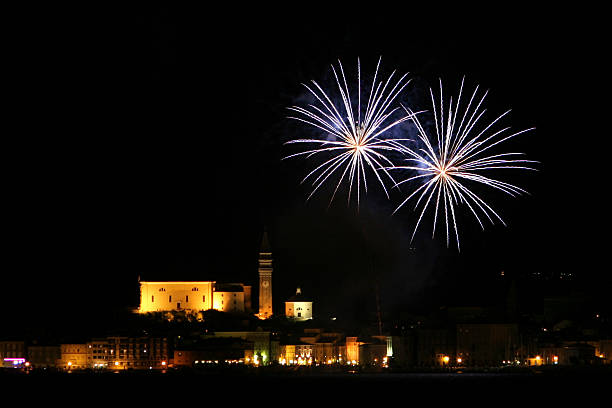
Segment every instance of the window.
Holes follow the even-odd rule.
[[[154,296],[152,296],[152,298],[151,302],[154,302]]]
[[[190,301],[189,300],[188,295],[186,295],[186,302]]]
[[[192,291],[196,291],[200,290],[196,287],[192,288]]]
[[[160,288],[159,291],[161,292],[165,292],[166,291],[165,288]]]
[[[202,302],[205,302],[205,296],[202,296]]]
[[[172,302],[172,297],[170,294],[169,298],[169,302]]]

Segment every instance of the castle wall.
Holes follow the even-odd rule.
[[[245,296],[244,292],[224,292],[220,291],[218,292],[214,292],[213,297],[213,309],[224,312],[245,312]]]
[[[139,313],[174,310],[184,310],[191,311],[208,310],[213,308],[213,292],[214,282],[173,282],[168,281],[164,282],[140,282],[141,295]]]

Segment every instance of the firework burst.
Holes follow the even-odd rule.
[[[412,235],[413,239],[427,209],[433,208],[434,216],[432,236],[435,236],[436,226],[439,218],[443,218],[446,229],[446,239],[448,247],[452,228],[459,249],[459,236],[456,218],[456,213],[460,205],[465,205],[484,230],[483,219],[487,218],[493,225],[497,220],[506,225],[498,213],[478,195],[468,187],[471,182],[480,183],[514,197],[527,192],[517,186],[495,179],[483,174],[495,169],[535,170],[528,164],[537,162],[523,159],[524,153],[511,153],[491,154],[490,149],[533,128],[511,133],[508,127],[493,131],[494,125],[511,111],[506,111],[488,124],[480,125],[481,119],[486,110],[481,107],[489,91],[478,97],[478,85],[474,90],[466,105],[462,101],[464,81],[462,79],[458,97],[454,105],[452,96],[445,108],[441,80],[438,104],[430,87],[430,93],[435,126],[435,137],[430,137],[417,117],[409,108],[403,107],[416,127],[421,148],[406,147],[404,151],[409,157],[407,161],[410,165],[389,167],[388,171],[401,169],[416,171],[416,174],[402,181],[398,185],[413,181],[422,181],[421,185],[409,194],[397,208],[394,213],[412,199],[416,200],[415,208],[420,214]]]
[[[385,80],[377,81],[380,63],[379,59],[364,110],[362,113],[361,76],[360,62],[358,58],[357,89],[356,97],[357,105],[355,109],[341,62],[338,60],[338,70],[332,65],[332,69],[342,102],[336,106],[330,97],[317,82],[302,85],[316,98],[316,104],[309,104],[305,107],[293,106],[287,108],[298,115],[288,117],[319,129],[326,138],[318,139],[294,139],[285,144],[299,144],[314,145],[301,152],[287,156],[283,159],[299,156],[309,157],[323,153],[331,153],[331,158],[325,160],[305,176],[302,183],[311,178],[313,189],[307,200],[334,174],[341,174],[330,201],[330,205],[343,181],[349,184],[347,202],[350,202],[352,191],[356,189],[357,203],[358,207],[362,187],[367,194],[366,170],[373,173],[389,198],[388,190],[383,180],[388,178],[387,182],[398,185],[386,169],[393,164],[387,156],[390,152],[404,152],[400,140],[386,136],[390,129],[411,118],[415,113],[404,111],[399,106],[391,107],[394,101],[410,81],[405,74],[394,81],[395,71]],[[398,111],[402,117],[391,118]]]

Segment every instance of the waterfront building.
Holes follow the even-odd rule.
[[[349,364],[358,364],[360,360],[359,347],[362,343],[358,340],[358,337],[345,337],[346,363]]]
[[[192,367],[197,368],[212,364],[219,364],[223,365],[234,364],[246,364],[246,357],[254,355],[254,343],[243,338],[239,337],[211,337],[200,341],[192,342],[187,346],[178,345],[174,350],[173,367]]]
[[[299,337],[300,341],[312,345],[312,356],[315,364],[336,364],[346,360],[346,347],[343,333],[331,332],[326,332],[321,329],[315,328],[311,329],[304,329],[304,334]]]
[[[87,343],[87,362],[88,368],[101,369],[108,368],[110,360],[111,360],[109,344],[108,340],[105,337],[100,339],[93,339]]]
[[[252,347],[244,350],[244,363],[250,365],[269,365],[273,361],[278,361],[280,352],[279,341],[272,336],[271,332],[259,330],[255,331],[216,332],[204,338],[237,338],[252,343]]]
[[[514,361],[517,357],[520,344],[519,337],[519,329],[517,324],[495,324],[483,323],[481,324],[458,324],[456,332],[457,350],[457,358],[461,358],[464,365],[475,366],[499,366],[505,361]]]
[[[26,347],[24,341],[0,341],[0,361],[2,361],[6,358],[26,358]]]
[[[291,339],[283,342],[280,346],[280,351],[278,361],[280,365],[312,365],[314,361],[314,345],[295,339]]]
[[[456,354],[456,336],[454,328],[440,327],[432,327],[430,328],[422,327],[416,329],[414,346],[417,365],[427,367],[439,367],[447,365],[452,361],[455,362],[458,356]]]
[[[87,359],[87,344],[60,344],[60,359],[57,363],[57,367],[64,370],[79,370],[88,368]]]
[[[361,342],[359,346],[359,364],[363,366],[372,366],[387,367],[389,358],[393,355],[389,344],[391,341],[390,337],[384,336],[374,336],[365,342]]]
[[[21,367],[26,361],[26,351],[25,342],[21,341],[0,341],[0,367],[15,368]]]
[[[30,364],[32,368],[55,368],[57,361],[61,359],[61,350],[60,346],[56,346],[48,345],[44,346],[40,345],[33,345],[27,347],[27,359]]]
[[[133,369],[137,370],[148,369],[164,369],[168,367],[169,363],[169,350],[167,338],[152,337],[108,337],[103,341],[99,341],[99,344],[107,348],[105,353],[107,368],[117,370],[122,370]]]

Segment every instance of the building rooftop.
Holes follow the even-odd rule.
[[[310,298],[306,297],[301,293],[301,289],[298,287],[296,291],[296,294],[288,299],[287,302],[312,302],[312,300]]]

